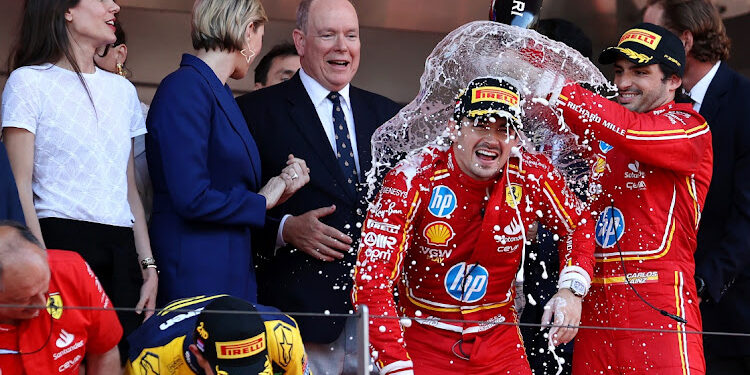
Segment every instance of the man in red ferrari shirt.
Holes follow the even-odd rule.
[[[560,237],[562,270],[557,294],[551,300],[544,320],[549,321],[554,312],[556,325],[577,325],[580,317],[581,298],[588,290],[593,264],[593,223],[583,205],[566,186],[563,178],[546,157],[529,153],[519,146],[519,136],[521,111],[519,90],[507,80],[493,77],[475,78],[458,97],[453,117],[449,122],[452,144],[448,147],[429,147],[403,160],[386,176],[382,187],[364,222],[354,279],[353,302],[357,305],[368,305],[372,315],[393,317],[397,319],[371,319],[370,342],[381,374],[531,374],[517,326],[500,324],[517,322],[513,304],[515,291],[513,286],[523,253],[527,228],[538,219]],[[576,335],[576,329],[556,327],[550,331],[552,344],[568,342]],[[394,302],[393,288],[398,286],[398,303]],[[417,318],[399,320],[400,316]]]
[[[593,284],[583,306],[582,325],[663,330],[667,332],[584,330],[577,336],[573,360],[573,374],[703,374],[705,370],[701,335],[683,333],[701,330],[701,320],[693,275],[697,230],[712,171],[712,155],[711,136],[705,120],[688,104],[674,103],[675,93],[680,88],[685,62],[685,52],[680,39],[669,31],[653,24],[643,23],[625,32],[617,45],[600,54],[599,63],[614,64],[614,82],[619,92],[616,104],[577,85],[566,86],[561,92],[560,102],[565,120],[575,134],[594,138],[593,147],[597,155],[592,182],[602,188],[592,204],[592,212],[597,213],[595,267]]]
[[[122,330],[114,310],[80,309],[68,309],[64,307],[81,306],[99,308],[112,308],[111,304],[93,272],[77,253],[57,250],[43,251],[38,240],[24,227],[16,222],[0,222],[0,305],[16,305],[20,307],[0,307],[0,370],[2,374],[24,375],[57,374],[77,375],[84,359],[87,375],[105,375],[121,373],[117,344],[122,334]],[[46,306],[45,310],[34,306]]]

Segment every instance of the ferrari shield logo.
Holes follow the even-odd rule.
[[[59,319],[63,313],[63,301],[59,293],[51,293],[48,297],[46,305],[46,308],[49,314],[55,319]]]
[[[515,184],[511,184],[510,186],[506,186],[506,202],[510,207],[516,209],[521,200],[522,194],[522,186]]]

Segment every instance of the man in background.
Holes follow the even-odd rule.
[[[284,42],[274,46],[259,62],[255,69],[255,81],[254,90],[256,90],[270,86],[289,80],[300,68],[300,59],[294,44]]]
[[[644,21],[662,25],[680,37],[683,43],[687,57],[683,85],[693,102],[693,108],[707,120],[712,134],[714,155],[713,174],[698,233],[695,256],[696,266],[695,277],[701,304],[704,331],[750,333],[750,268],[750,202],[750,97],[750,81],[727,66],[730,42],[717,9],[708,0],[649,0],[644,16]],[[707,370],[711,374],[731,374],[750,373],[750,337],[717,336],[705,335],[704,342]]]
[[[278,225],[267,225],[266,232],[272,236],[257,262],[258,302],[286,311],[341,314],[354,312],[349,296],[352,282],[351,271],[357,259],[352,238],[359,238],[365,207],[364,174],[372,167],[370,140],[375,129],[395,115],[399,108],[396,103],[382,96],[354,87],[350,83],[358,69],[360,58],[359,22],[355,8],[349,0],[303,0],[298,7],[296,28],[292,33],[302,68],[288,81],[239,97],[238,102],[259,149],[264,181],[268,179],[283,168],[289,153],[305,159],[310,170],[310,182],[290,199],[270,213],[283,218]],[[312,369],[316,375],[352,373],[356,370],[356,322],[353,318],[297,316]]]

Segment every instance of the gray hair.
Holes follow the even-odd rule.
[[[304,33],[308,32],[306,31],[309,15],[309,11],[310,7],[314,0],[302,0],[299,4],[297,9],[296,16],[296,28]],[[347,0],[353,5],[354,5],[353,0]]]
[[[216,49],[232,51],[244,49],[245,30],[251,23],[262,24],[269,21],[260,0],[196,0],[193,8],[191,37],[194,49],[198,50],[203,49],[207,51]]]

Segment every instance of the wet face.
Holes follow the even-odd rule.
[[[493,117],[489,119],[476,121],[463,118],[453,131],[453,149],[457,163],[462,172],[476,180],[485,181],[498,177],[510,156],[511,149],[518,146],[519,140],[515,131],[512,127],[507,126],[507,119]]]
[[[4,261],[6,265],[2,277],[2,288],[0,292],[0,304],[19,305],[28,307],[8,308],[0,308],[0,321],[9,321],[29,319],[37,317],[40,313],[40,309],[27,306],[46,306],[47,295],[50,279],[50,273],[46,258],[41,251],[33,245],[25,243],[21,246],[35,247],[32,249],[25,249],[20,252],[24,254],[14,254]]]
[[[293,55],[289,55],[287,56],[278,56],[273,59],[267,75],[266,84],[261,87],[268,87],[288,80],[300,69],[300,60],[299,56]]]
[[[113,0],[80,0],[76,6],[67,10],[65,14],[65,18],[68,22],[68,31],[72,40],[81,45],[90,45],[96,48],[116,41],[114,20],[120,8]]]
[[[614,82],[618,89],[619,96],[617,97],[617,101],[626,108],[636,112],[647,112],[663,105],[673,100],[675,91],[681,84],[681,79],[675,75],[665,79],[663,74],[658,64],[654,64],[643,66],[639,66],[623,58],[619,58],[614,64]]]
[[[350,2],[346,0],[318,0],[311,3],[306,30],[294,30],[294,42],[300,56],[301,65],[307,73],[328,90],[338,91],[344,88],[353,78],[359,66],[360,52],[359,26],[356,11]]]

